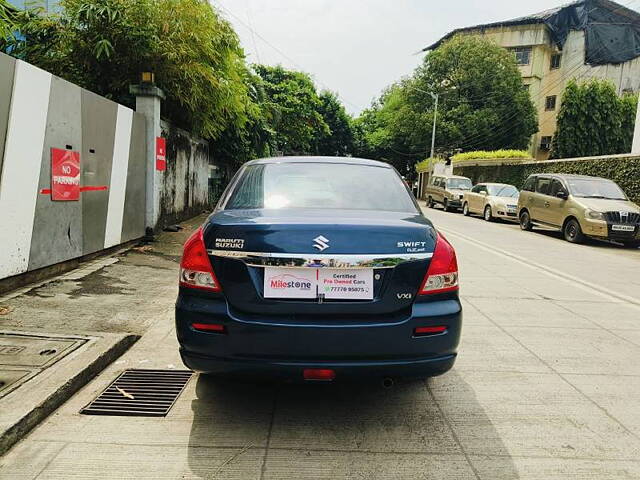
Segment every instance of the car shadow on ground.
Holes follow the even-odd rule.
[[[478,478],[465,459],[464,439],[474,434],[460,430],[468,427],[481,431],[483,436],[483,451],[502,458],[492,466],[489,478],[493,480],[514,480],[520,478],[507,450],[493,424],[476,398],[473,388],[452,370],[445,384],[432,381],[405,381],[385,390],[379,382],[352,384],[296,385],[255,384],[247,382],[223,380],[201,375],[197,378],[196,393],[191,406],[193,415],[188,454],[189,467],[195,478],[210,479],[237,475],[238,462],[252,451],[261,467],[265,455],[265,446],[269,445],[264,478],[327,478],[437,478],[449,475],[453,478]],[[202,459],[206,456],[205,447],[229,446],[226,462],[213,468]],[[468,418],[446,414],[456,411],[456,406],[469,413]],[[256,477],[248,472],[240,477],[249,479],[260,477],[258,468]]]

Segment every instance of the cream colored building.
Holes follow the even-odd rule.
[[[585,0],[529,16],[501,22],[456,29],[423,51],[436,49],[441,43],[455,34],[483,36],[514,52],[524,81],[538,112],[539,130],[532,138],[531,155],[540,160],[548,159],[551,142],[556,130],[556,119],[565,85],[572,79],[606,78],[612,81],[620,94],[640,91],[640,13],[608,0]],[[592,44],[587,49],[587,36]],[[576,16],[580,19],[580,25],[576,24]]]

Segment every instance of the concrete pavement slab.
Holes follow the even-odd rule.
[[[353,452],[301,450],[297,451],[281,450],[270,450],[265,467],[264,480],[298,480],[304,478],[319,480],[349,480],[353,479],[380,480],[430,480],[435,478],[443,480],[466,480],[477,479],[464,456],[454,455],[445,457],[432,455],[416,454],[368,453]]]
[[[36,478],[53,460],[67,444],[62,440],[55,442],[42,442],[36,441],[30,442],[18,450],[14,450],[6,456],[0,459],[0,480],[31,480]]]
[[[640,310],[637,306],[616,302],[609,302],[605,303],[597,302],[560,302],[559,305],[568,310],[606,329],[627,329],[640,330]]]
[[[630,375],[640,375],[637,362],[629,360],[640,358],[640,347],[613,334],[603,330],[557,328],[550,331],[543,328],[527,327],[505,327],[506,331],[552,368],[559,373]]]
[[[600,407],[640,438],[640,378],[627,377],[612,375],[564,375],[567,380]]]
[[[529,458],[481,457],[471,456],[470,459],[477,471],[481,480],[492,480],[496,479],[513,480],[640,480],[640,463],[628,461],[616,461],[588,460],[564,458]],[[514,470],[511,475],[505,475],[505,468]]]
[[[477,298],[469,299],[470,304],[489,318],[498,326],[525,326],[550,328],[561,327],[599,329],[598,325],[593,322],[567,310],[555,303],[544,299],[523,299],[497,300],[493,298]]]
[[[459,355],[456,364],[456,370],[489,371],[493,372],[500,371],[527,372],[548,373],[552,370],[510,336],[494,325],[485,326],[473,325],[465,325],[462,335]]]
[[[46,466],[39,475],[30,477],[22,475],[23,479],[32,478],[42,480],[66,480],[96,478],[103,480],[158,480],[199,479],[242,480],[259,479],[261,467],[264,456],[264,450],[252,448],[244,449],[221,449],[202,447],[166,446],[124,445],[104,443],[98,445],[86,443],[68,443]],[[6,477],[3,469],[0,473],[0,478],[8,480],[21,477]]]
[[[388,452],[416,452],[450,454],[461,452],[444,419],[435,405],[427,400],[424,382],[418,381],[399,384],[394,389],[384,390],[379,385],[309,386],[302,388],[294,386],[284,387],[278,393],[270,442],[270,446],[276,448],[296,448],[302,445],[310,449],[354,450]]]
[[[640,440],[581,393],[555,374],[514,373],[510,372],[486,374],[482,372],[464,372],[456,370],[448,375],[432,379],[429,384],[431,392],[450,423],[464,451],[470,455],[541,457],[631,460],[636,460],[640,454]]]

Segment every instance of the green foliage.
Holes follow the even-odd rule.
[[[637,95],[626,95],[619,97],[613,84],[606,80],[592,79],[579,85],[575,80],[568,83],[563,94],[561,107],[558,116],[558,125],[553,145],[552,158],[566,158],[627,153],[631,150],[638,98]]]
[[[14,22],[13,18],[14,14],[14,10],[9,3],[5,0],[0,0],[0,43],[2,43],[2,40],[11,37],[12,33],[14,29]]]
[[[559,173],[587,175],[611,179],[619,185],[634,202],[640,204],[640,156],[605,159],[547,162],[536,162],[507,165],[485,166],[468,166],[455,168],[454,173],[471,178],[475,183],[484,182],[494,182],[512,184],[521,189],[528,175],[536,173]]]
[[[320,112],[322,104],[311,78],[305,73],[287,70],[279,66],[254,65],[254,69],[261,78],[268,102],[268,108],[274,113],[273,118],[274,142],[276,149],[288,155],[293,154],[305,154],[316,153],[318,139],[331,133],[329,128]]]
[[[452,157],[452,162],[459,162],[482,159],[483,160],[498,160],[519,158],[526,159],[531,159],[531,154],[527,151],[523,150],[503,149],[505,150],[487,151],[474,151],[461,153],[457,154]]]
[[[443,160],[439,158],[428,158],[424,160],[419,162],[415,164],[415,171],[420,172],[427,169],[432,165],[439,162],[443,162]]]
[[[437,118],[436,151],[445,154],[459,148],[466,150],[494,150],[508,148],[527,149],[531,135],[537,131],[537,120],[534,106],[524,85],[513,55],[503,48],[485,39],[467,36],[457,36],[445,43],[426,57],[424,63],[411,76],[390,87],[374,105],[356,122],[362,130],[363,141],[357,142],[357,147],[370,152],[372,157],[409,166],[403,170],[413,170],[413,164],[429,151],[434,114],[434,99],[431,92],[440,95]]]
[[[199,0],[61,0],[61,14],[47,14],[42,11],[30,10],[18,13],[16,21],[21,35],[6,40],[12,54],[99,94],[131,106],[134,100],[128,93],[130,83],[138,83],[140,72],[147,71],[155,72],[157,85],[166,92],[163,115],[207,138],[216,138],[230,125],[242,126],[247,120],[250,103],[245,83],[246,67],[237,36],[230,25],[206,2]]]
[[[352,153],[354,148],[354,137],[351,118],[348,114],[335,93],[327,91],[322,91],[319,96],[320,100],[320,107],[319,111],[324,121],[329,128],[329,132],[327,132],[318,139],[318,146],[317,151],[319,155],[334,156],[346,156]]]

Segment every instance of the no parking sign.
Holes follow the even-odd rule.
[[[54,201],[77,201],[80,197],[80,157],[79,152],[55,148],[51,148],[51,199]]]

